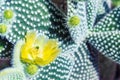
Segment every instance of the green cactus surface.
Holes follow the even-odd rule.
[[[57,6],[51,2],[51,0],[4,0],[0,4],[0,24],[4,24],[7,26],[7,30],[3,25],[4,28],[0,28],[0,58],[11,58],[11,62],[12,66],[10,68],[6,68],[0,71],[0,80],[99,80],[99,75],[98,64],[94,57],[89,50],[87,44],[88,43],[91,45],[104,55],[117,63],[120,63],[120,30],[119,32],[120,26],[120,7],[115,8],[108,13],[104,4],[108,5],[105,0],[67,0],[67,14],[65,14],[60,10],[59,10]],[[96,22],[97,19],[100,14],[106,14],[100,21]]]

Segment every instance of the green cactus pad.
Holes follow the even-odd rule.
[[[88,2],[86,3],[87,17],[88,28],[92,28],[95,22],[95,21],[97,14],[98,4],[97,6],[98,2],[95,0],[88,0]]]
[[[12,23],[6,22],[9,24],[5,24],[8,26],[10,23],[11,27],[7,30],[7,34],[5,36],[10,42],[14,43],[18,40],[24,38],[27,31],[34,30],[38,32],[41,30],[45,32],[47,32],[47,34],[51,37],[58,38],[59,40],[64,42],[67,43],[67,41],[71,39],[70,36],[69,37],[65,37],[69,35],[68,29],[67,31],[67,29],[63,23],[65,21],[64,18],[63,13],[59,10],[57,9],[55,5],[50,2],[52,1],[46,0],[42,0],[28,1],[22,0],[18,1],[14,0],[10,0],[12,1],[8,2],[3,6],[1,6],[5,9],[3,10],[7,10],[7,8],[11,9],[14,13],[14,17],[11,22]],[[59,30],[59,31],[56,30],[60,29]],[[48,33],[49,31],[50,33],[50,34]],[[63,36],[64,35],[66,36]]]
[[[102,54],[103,54],[109,58],[117,62],[118,63],[120,63],[120,31],[109,31],[107,32],[95,32],[92,34],[91,35],[88,41],[89,41],[89,43],[93,45],[98,51],[102,52]]]
[[[86,11],[86,5],[84,1],[78,1],[68,0],[67,5],[68,3],[68,7],[67,18],[68,19],[67,24],[70,34],[75,43],[79,43],[78,44],[85,40],[86,37],[88,33],[87,32],[87,28],[88,30],[87,26]],[[75,21],[72,20],[75,19]],[[85,34],[83,34],[84,31]],[[77,21],[77,25],[76,23]]]
[[[103,31],[101,32],[109,31],[120,30],[120,7],[119,7],[117,8],[116,8],[113,10],[102,19],[101,18],[100,22],[99,22],[95,25],[95,29],[94,27],[92,31],[95,32],[99,32]]]
[[[10,23],[11,27],[7,32],[7,34],[5,35],[8,40],[13,43],[14,43],[18,40],[22,38],[24,38],[25,35],[27,31],[31,30],[35,30],[39,32],[39,30],[47,31],[49,27],[50,28],[51,27],[51,23],[50,18],[51,16],[49,12],[49,7],[46,6],[50,3],[46,1],[44,3],[44,0],[39,1],[39,0],[32,1],[28,0],[30,1],[21,0],[19,1],[13,0],[9,2],[3,6],[1,6],[5,8],[4,17],[8,18],[8,19],[12,17],[13,15],[13,11],[15,16],[15,19],[12,19],[12,23]],[[8,7],[11,10],[7,10]],[[8,23],[7,25],[9,25]]]
[[[87,48],[86,44],[84,44],[84,43],[79,46],[75,45],[70,45],[65,47],[60,54],[56,59],[56,60],[46,66],[42,67],[39,67],[39,68],[35,74],[31,76],[29,75],[28,77],[28,71],[31,74],[33,70],[33,69],[28,68],[26,73],[26,67],[24,73],[26,74],[27,78],[36,80],[40,79],[44,80],[47,79],[45,80],[52,79],[62,80],[71,79],[82,79],[82,76],[83,78],[84,76],[84,80],[88,79],[90,80],[94,80],[98,79],[98,76],[93,65],[94,64],[95,64],[93,59],[93,63],[90,59],[89,61],[90,55],[90,54]],[[26,66],[23,65],[23,63],[21,63],[19,55],[20,55],[20,47],[22,43],[21,42],[15,46],[14,52],[15,52],[13,56],[13,66],[22,69]],[[86,75],[85,78],[84,75],[85,75]],[[36,72],[36,69],[35,70]]]
[[[53,79],[60,80],[78,80],[76,79],[83,80],[98,80],[98,74],[97,74],[95,69],[93,65],[94,63],[89,60],[89,57],[91,56],[88,56],[89,52],[86,47],[86,45],[83,45],[79,47],[79,50],[74,52],[73,50],[75,50],[71,47],[69,51],[67,50],[57,58],[54,62],[47,66],[43,67],[39,69],[39,72],[35,77],[29,78],[32,79],[34,78],[36,80],[40,79],[45,80],[49,80]],[[67,54],[64,54],[65,53]]]
[[[59,43],[61,43],[60,47],[62,50],[58,57],[51,63],[46,66],[40,66],[37,70],[36,66],[30,65],[25,71],[27,64],[23,64],[20,59],[20,51],[22,44],[20,43],[15,45],[14,48],[12,59],[12,66],[15,67],[14,70],[8,69],[6,74],[2,75],[4,80],[8,79],[8,76],[13,79],[14,77],[16,78],[20,78],[21,80],[26,80],[28,79],[33,80],[40,80],[38,79],[45,80],[99,80],[98,69],[97,61],[95,61],[94,57],[91,55],[87,47],[86,43],[87,41],[92,44],[95,48],[102,52],[103,52],[103,54],[110,58],[119,63],[119,46],[120,32],[118,31],[112,31],[111,33],[111,30],[119,30],[117,26],[115,29],[107,28],[102,29],[101,26],[104,26],[106,23],[106,26],[109,27],[107,24],[108,22],[103,23],[105,21],[109,21],[109,19],[113,19],[113,22],[115,21],[115,23],[111,23],[109,25],[119,23],[119,18],[115,18],[119,16],[119,8],[115,9],[111,13],[107,15],[108,18],[97,24],[95,28],[93,29],[94,24],[98,10],[97,5],[96,6],[97,1],[95,0],[87,0],[83,1],[79,0],[76,1],[72,0],[68,0],[67,5],[68,3],[68,11],[67,16],[57,9],[56,6],[51,3],[50,0],[18,0],[20,1],[14,0],[12,0],[6,4],[2,7],[6,10],[7,8],[12,9],[15,15],[14,18],[16,19],[12,19],[12,22],[7,22],[9,23],[5,25],[11,25],[11,28],[6,32],[8,33],[4,35],[0,34],[6,37],[10,42],[14,43],[21,39],[23,42],[26,32],[31,30],[36,31],[41,35],[47,36],[49,38],[53,38],[58,39]],[[80,17],[80,24],[73,28],[69,27],[69,24],[65,25],[65,21],[64,17],[68,18],[66,23],[68,23],[70,17],[71,17],[75,15],[79,17]],[[16,68],[20,69],[22,71],[17,71]],[[32,72],[31,68],[36,68]],[[22,79],[24,76],[28,78],[26,79]],[[28,75],[28,73],[29,73],[34,75]],[[92,33],[88,30],[91,29]],[[4,45],[0,48],[3,49]],[[22,75],[23,77],[21,78]]]
[[[21,71],[17,68],[9,68],[5,69],[1,71],[0,72],[0,80],[26,80],[26,79],[23,72]]]
[[[95,64],[98,64],[96,62],[91,55],[85,43],[82,43],[78,48],[77,47],[75,52],[71,54],[73,56],[74,62],[74,66],[72,68],[71,75],[70,73],[69,80],[78,80],[76,79],[83,80],[100,80],[98,78],[98,74],[96,68],[99,67]]]

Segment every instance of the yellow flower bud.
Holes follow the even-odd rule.
[[[27,70],[28,74],[33,75],[38,71],[38,67],[36,65],[32,64],[30,66],[29,64],[26,68],[26,72]]]
[[[80,20],[79,16],[74,16],[70,17],[70,18],[68,22],[68,24],[72,27],[74,27],[80,24]]]
[[[13,12],[12,10],[5,10],[4,13],[4,18],[9,19],[13,18],[14,13]]]
[[[4,24],[0,24],[0,33],[5,33],[7,30],[7,26]]]

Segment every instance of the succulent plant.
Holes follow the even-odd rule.
[[[97,16],[101,14],[106,12],[106,7],[102,4],[107,1],[101,0],[100,4],[99,3],[100,0],[75,0],[77,1],[71,0],[67,1],[68,8],[67,15],[63,13],[49,0],[18,0],[20,1],[13,0],[3,2],[0,6],[1,13],[0,14],[1,21],[0,32],[1,37],[0,42],[1,58],[9,58],[11,54],[11,59],[12,67],[4,69],[0,71],[0,80],[99,80],[99,76],[98,65],[94,58],[91,54],[86,44],[87,43],[91,44],[95,48],[109,58],[118,63],[119,63],[120,54],[119,50],[120,48],[119,43],[120,45],[120,32],[119,30],[120,24],[119,20],[120,16],[120,7],[116,8],[109,13],[98,22],[95,24]],[[11,47],[9,48],[6,47]]]

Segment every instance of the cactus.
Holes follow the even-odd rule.
[[[68,28],[72,38],[77,45],[82,45],[80,44],[85,43],[87,42],[97,49],[97,50],[101,52],[107,57],[118,63],[119,63],[119,45],[120,44],[119,39],[120,34],[119,33],[119,25],[120,27],[119,21],[119,17],[120,15],[119,10],[120,12],[119,8],[116,8],[106,15],[105,17],[95,24],[95,22],[97,15],[99,15],[102,13],[99,13],[99,7],[100,9],[102,8],[106,8],[106,5],[105,7],[98,3],[98,1],[94,0],[90,0],[85,2],[83,1],[77,1],[69,0],[68,3],[68,18],[76,15],[80,18],[81,22],[80,21],[79,25],[75,26],[72,28],[71,28],[68,23]],[[73,77],[76,79],[83,80],[90,80],[90,79],[94,80],[98,80],[97,75],[96,76],[91,75],[92,71],[95,75],[96,72],[96,74],[98,73],[96,69],[96,71],[92,70],[91,72],[85,74],[90,76],[89,79],[86,78],[89,76],[84,77],[84,74],[82,74],[77,78],[75,78],[76,76]],[[96,65],[94,68],[98,67],[97,63],[93,61],[89,60],[91,59],[87,59],[84,61],[89,61],[93,64],[92,65],[82,66],[81,67],[87,68],[85,67]],[[87,9],[87,12],[85,12],[85,4],[88,4],[86,5]],[[85,56],[89,57],[93,58],[93,57],[89,55],[91,54]],[[105,13],[107,11],[103,11],[104,14]],[[84,62],[85,65],[88,62]],[[99,5],[102,6],[100,8],[99,6]],[[70,79],[70,80],[74,80],[75,79]],[[82,58],[79,59],[82,60]],[[82,71],[83,70],[79,71],[82,72]],[[81,78],[79,77],[82,76]],[[80,54],[82,54],[81,52]],[[75,74],[74,72],[73,74]],[[69,19],[68,20],[69,22]],[[112,45],[114,46],[111,46]],[[84,70],[85,72],[85,69]],[[71,76],[72,78],[72,75]]]
[[[119,52],[120,54],[119,49],[119,44],[120,44],[119,40],[120,34],[119,35],[120,25],[119,19],[120,17],[120,12],[119,14],[120,10],[120,7],[119,7],[117,8],[116,8],[108,14],[102,19],[101,18],[100,22],[98,22],[96,26],[91,30],[93,33],[89,39],[89,42],[96,48],[105,55],[116,62],[119,63]]]
[[[96,0],[68,0],[67,3],[68,7],[67,16],[63,13],[49,0],[18,0],[20,1],[13,0],[3,2],[0,6],[0,11],[1,11],[0,15],[2,28],[0,28],[1,32],[0,34],[1,36],[0,42],[1,58],[7,58],[12,55],[11,59],[12,67],[0,71],[0,80],[37,80],[99,80],[99,76],[98,65],[94,58],[91,54],[86,44],[87,42],[94,46],[95,48],[109,58],[118,63],[120,63],[119,59],[119,55],[120,33],[119,29],[120,25],[119,19],[120,15],[120,7],[116,8],[105,16],[105,17],[95,24],[95,21],[98,15],[106,12],[106,7],[102,4],[106,1],[101,0],[101,4]],[[8,51],[13,53],[4,54]],[[7,29],[2,25],[2,24],[6,25]],[[6,46],[11,48],[7,50]],[[3,41],[5,37],[7,40]],[[13,46],[7,46],[11,44]],[[31,68],[35,68],[32,71]]]
[[[10,80],[26,80],[26,79],[23,72],[22,72],[16,68],[8,68],[4,70],[0,73],[0,80],[7,80],[5,79]]]

